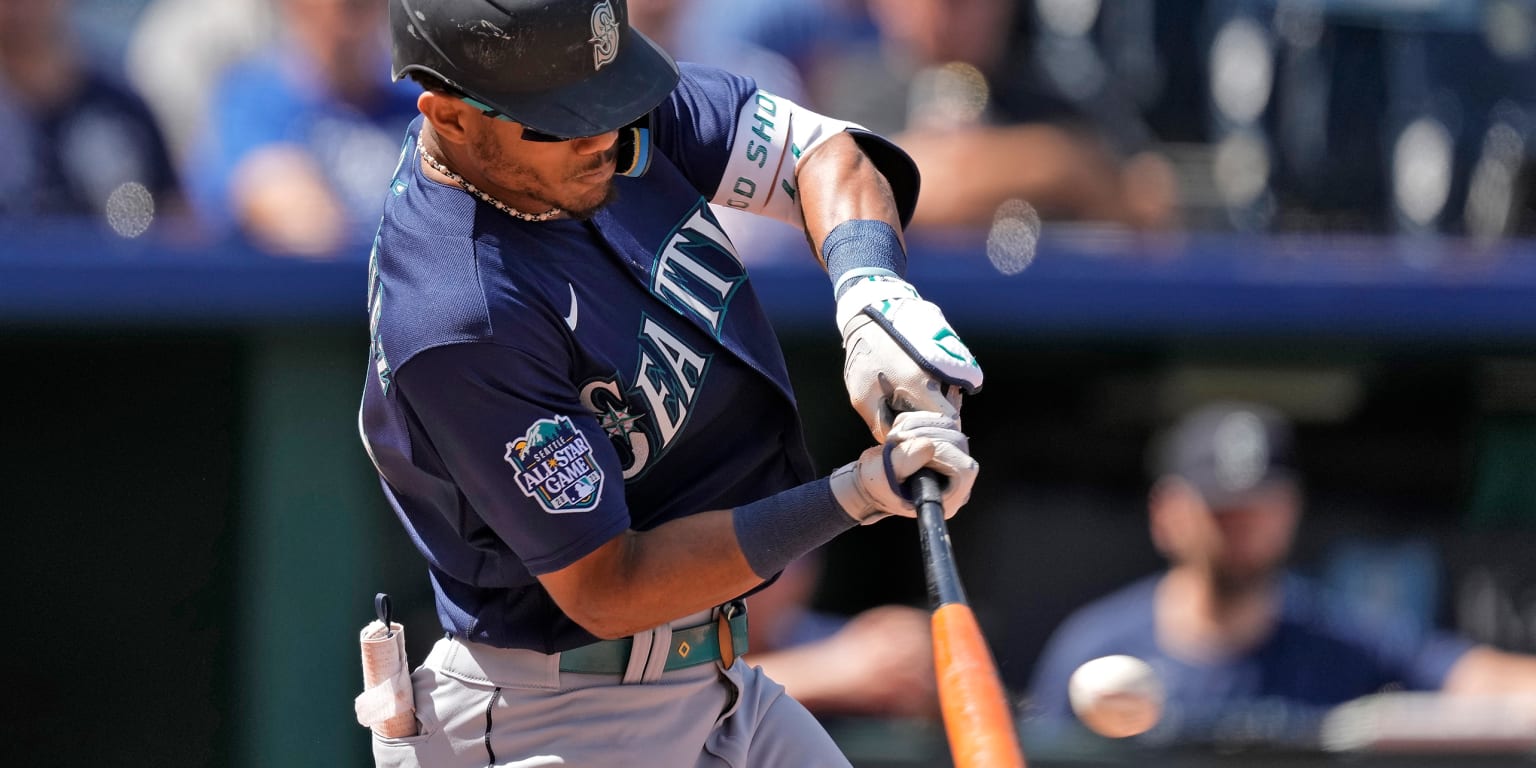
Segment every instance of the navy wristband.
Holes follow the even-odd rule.
[[[733,511],[733,524],[739,547],[753,572],[765,579],[777,574],[792,562],[857,525],[837,501],[831,489],[829,478],[822,478],[760,500],[736,507]]]
[[[889,223],[879,220],[852,219],[839,224],[828,233],[822,244],[822,254],[834,288],[838,293],[848,278],[873,274],[888,274],[897,278],[905,276],[907,261],[898,233]]]

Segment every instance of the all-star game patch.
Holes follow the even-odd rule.
[[[516,481],[524,494],[537,500],[548,513],[557,514],[586,511],[595,507],[601,493],[603,473],[584,434],[579,431],[568,418],[558,415],[553,419],[540,419],[529,428],[523,437],[507,444],[504,459],[516,469]]]

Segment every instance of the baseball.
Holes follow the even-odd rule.
[[[1153,669],[1144,660],[1128,655],[1110,655],[1090,660],[1077,668],[1069,679],[1068,692],[1071,706],[1081,721],[1094,732],[1110,738],[1124,738],[1140,734],[1152,728],[1161,716],[1164,699],[1162,685]]]

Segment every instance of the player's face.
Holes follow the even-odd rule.
[[[1214,572],[1218,578],[1241,584],[1266,577],[1284,564],[1293,541],[1299,506],[1296,490],[1288,484],[1276,484],[1248,494],[1241,502],[1214,512],[1210,517],[1218,533],[1217,546],[1212,553]]]
[[[574,218],[589,218],[613,198],[618,131],[559,142],[524,140],[521,125],[483,116],[474,122],[471,144],[487,183],[487,191],[520,210],[534,214],[557,206]]]
[[[1154,536],[1160,549],[1175,563],[1191,565],[1207,570],[1220,586],[1238,588],[1265,579],[1283,564],[1289,553],[1299,515],[1299,492],[1291,484],[1277,483],[1245,495],[1241,501],[1216,510],[1207,505],[1198,492],[1187,486],[1175,486],[1159,495],[1153,510]]]
[[[285,0],[281,5],[288,29],[304,47],[319,59],[348,58],[373,55],[380,45],[377,31],[383,23],[387,5],[369,0]]]

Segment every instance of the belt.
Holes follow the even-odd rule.
[[[673,629],[665,670],[679,669],[719,661],[730,667],[737,656],[747,652],[747,618],[744,604],[736,600],[721,607],[714,621],[691,627]],[[623,675],[627,668],[633,647],[633,638],[627,637],[597,642],[560,652],[559,669],[564,672]]]

